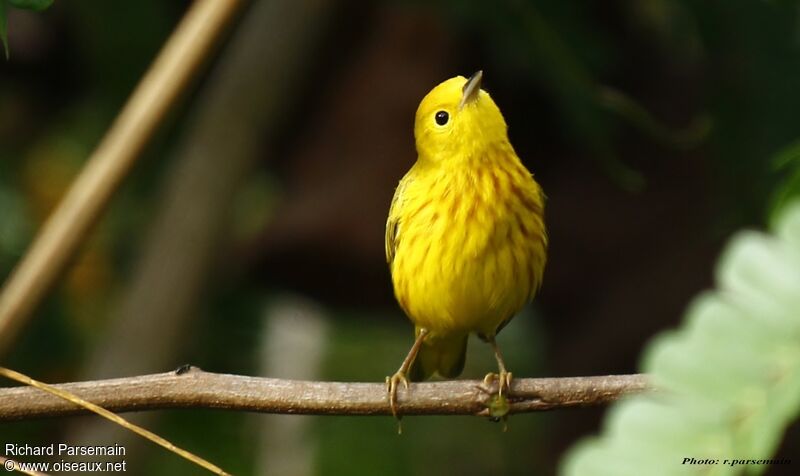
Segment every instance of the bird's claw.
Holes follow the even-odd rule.
[[[496,380],[498,383],[498,396],[501,397],[505,394],[508,394],[510,391],[512,378],[512,373],[502,370],[498,373],[488,373],[485,377],[483,381],[484,385],[488,387],[492,385]]]
[[[512,374],[502,369],[499,373],[490,373],[485,376],[483,383],[486,391],[490,391],[495,381],[498,383],[498,393],[491,396],[487,403],[487,408],[490,419],[494,421],[503,421],[503,432],[507,431],[507,427],[508,413],[510,409],[508,400],[506,396],[510,393]]]
[[[401,382],[407,391],[409,385],[405,372],[399,371],[390,377],[386,377],[387,392],[390,406],[393,416],[399,420],[397,409],[397,392],[398,384]]]

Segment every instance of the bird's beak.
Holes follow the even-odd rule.
[[[483,74],[482,70],[477,70],[467,81],[463,87],[461,100],[459,104],[459,110],[476,99],[478,98]]]

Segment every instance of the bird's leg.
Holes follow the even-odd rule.
[[[399,383],[402,383],[405,388],[408,388],[407,374],[417,355],[423,342],[425,337],[429,332],[425,329],[420,329],[412,346],[408,354],[395,374],[390,377],[386,376],[386,382],[390,407],[394,417],[399,419],[397,412],[397,388]]]
[[[499,370],[498,374],[488,373],[484,379],[484,384],[488,385],[497,378],[499,387],[498,394],[499,398],[503,396],[504,391],[507,393],[510,389],[512,377],[512,374],[506,370],[503,358],[495,339],[494,335],[490,336],[487,336],[486,339],[490,344],[492,346]]]

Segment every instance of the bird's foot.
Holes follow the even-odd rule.
[[[498,383],[498,396],[502,398],[504,394],[508,394],[510,392],[512,377],[512,373],[502,370],[498,373],[488,373],[485,377],[483,381],[484,385],[488,387],[492,385],[496,380]]]
[[[407,390],[409,386],[408,380],[405,374],[402,370],[399,370],[390,377],[386,377],[387,392],[391,411],[393,416],[398,420],[398,434],[402,433],[402,428],[400,421],[401,416],[398,415],[397,406],[397,390],[400,383]]]
[[[485,415],[492,421],[496,422],[503,421],[503,432],[506,432],[508,428],[508,416],[510,409],[510,405],[507,396],[510,383],[511,375],[507,373],[498,375],[494,373],[488,373],[484,379],[483,385],[478,387],[482,391],[489,395],[485,403],[486,407]],[[499,381],[500,388],[497,393],[492,393],[495,379]]]

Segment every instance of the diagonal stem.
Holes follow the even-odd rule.
[[[8,349],[36,307],[63,272],[104,210],[125,176],[129,173],[137,157],[206,59],[211,55],[225,27],[244,3],[240,0],[197,0],[192,6],[174,32],[58,206],[45,223],[31,246],[6,283],[0,294],[0,355]]]

